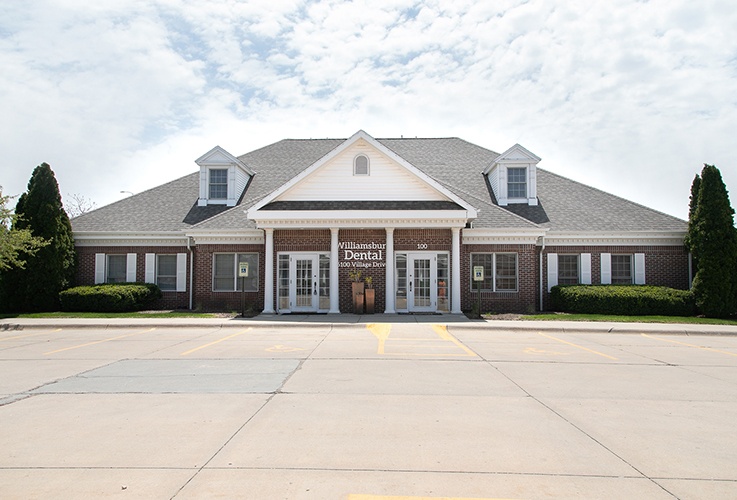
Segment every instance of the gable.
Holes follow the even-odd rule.
[[[448,197],[443,194],[393,159],[383,153],[363,139],[359,139],[279,196],[275,201],[345,200],[391,201],[447,201]],[[368,173],[364,175],[354,175],[354,160],[362,155],[368,159]]]

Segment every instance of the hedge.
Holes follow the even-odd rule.
[[[695,300],[691,292],[687,290],[681,290],[663,287],[640,285],[557,285],[552,288],[551,293],[552,306],[554,310],[564,312],[590,314],[637,315],[692,316],[696,314]]]
[[[149,283],[116,283],[114,284],[103,284],[91,286],[79,286],[62,291],[59,295],[62,311],[79,312],[124,312],[144,309],[155,300],[162,297],[162,293],[157,285]]]

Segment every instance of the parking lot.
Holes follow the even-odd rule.
[[[389,321],[377,314],[374,322],[296,324],[242,321],[234,326],[141,324],[115,328],[67,326],[62,320],[57,328],[26,327],[0,331],[0,498],[297,498],[365,500],[427,498],[475,499],[510,498],[737,498],[737,335],[677,335],[643,326],[621,334],[532,323],[509,329],[508,323],[444,322],[444,315]]]

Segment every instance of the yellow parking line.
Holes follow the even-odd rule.
[[[646,334],[643,333],[642,336],[653,339],[685,346],[711,351],[728,355],[733,356],[737,356],[737,353],[735,353],[697,345],[661,338]]]
[[[385,344],[390,334],[391,328],[391,324],[385,323],[372,323],[365,326],[373,335],[377,337],[378,341],[378,345],[377,354],[385,354]]]
[[[548,335],[538,331],[538,334],[547,338],[581,349],[603,357],[613,360],[617,360],[618,358],[610,356],[588,348],[579,345]]]
[[[254,328],[250,327],[249,328],[215,341],[209,343],[189,350],[180,354],[183,356],[185,356],[197,351],[219,343],[243,334],[253,329]]]
[[[47,333],[53,333],[63,330],[60,328],[48,332],[44,331],[30,334],[19,335],[12,337],[8,337],[0,339],[0,342],[8,340],[18,339],[21,338],[25,338],[40,335]]]
[[[143,334],[155,330],[155,328],[151,328],[146,330],[129,334],[126,334],[110,338],[69,347],[56,350],[44,353],[44,355],[48,355],[56,353],[75,349],[97,344],[119,339]]]
[[[448,332],[447,325],[433,324],[433,329],[438,336],[443,340],[451,342],[461,349],[465,352],[470,356],[477,356],[474,352],[469,349]]]

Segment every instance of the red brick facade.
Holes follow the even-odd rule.
[[[189,308],[189,259],[194,255],[193,307],[206,310],[240,311],[244,295],[240,292],[222,292],[213,290],[213,269],[214,255],[218,253],[258,253],[258,291],[244,293],[247,307],[262,311],[264,303],[265,246],[261,244],[244,245],[240,244],[201,245],[193,246],[191,255],[184,246],[159,247],[155,246],[127,247],[91,246],[77,247],[79,262],[77,273],[77,284],[93,284],[95,277],[95,254],[136,254],[136,281],[145,281],[145,253],[166,254],[187,253],[187,292],[164,292],[164,297],[153,307],[170,309]],[[513,253],[517,255],[517,290],[513,292],[481,292],[481,310],[495,312],[532,312],[540,309],[540,248],[533,244],[462,244],[460,259],[461,285],[461,309],[465,311],[472,309],[477,299],[477,291],[472,287],[471,272],[471,253]],[[684,246],[546,246],[542,258],[542,279],[544,308],[550,303],[547,288],[547,257],[548,253],[569,254],[591,253],[592,284],[601,283],[601,254],[645,254],[646,272],[646,283],[684,289],[688,287],[688,254]],[[339,233],[339,244],[375,244],[382,248],[382,259],[357,268],[353,261],[344,259],[346,246],[339,249],[339,307],[342,312],[352,312],[352,293],[349,273],[353,270],[361,270],[363,280],[370,275],[376,294],[375,311],[384,312],[386,305],[386,231],[382,229],[342,229]],[[331,232],[327,229],[311,230],[274,230],[274,291],[273,304],[277,305],[277,257],[279,253],[304,252],[331,253]],[[452,253],[452,232],[448,229],[397,229],[393,232],[394,252],[436,251]]]

